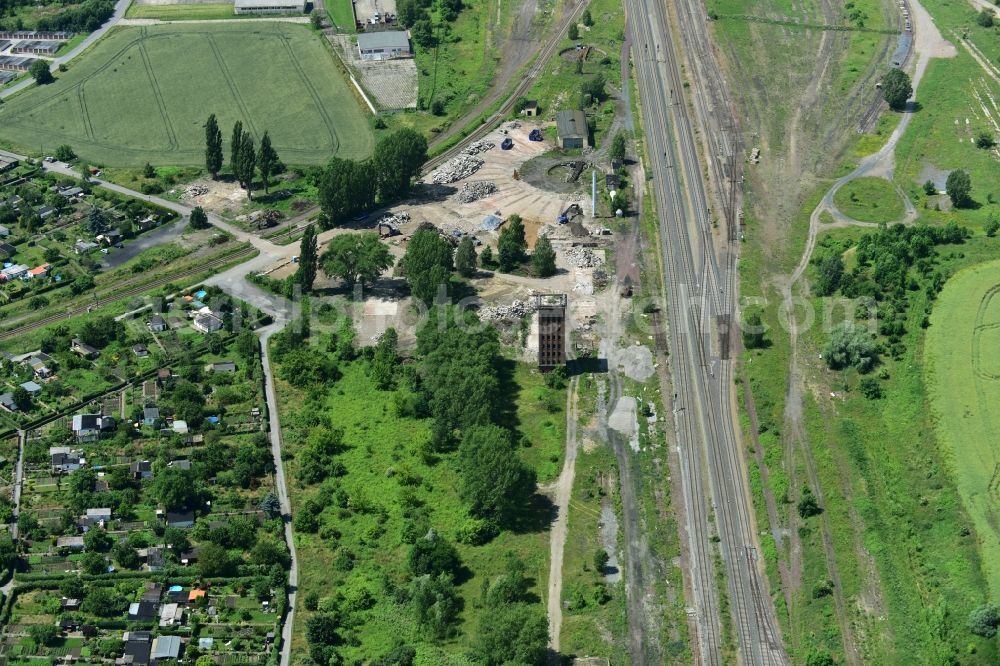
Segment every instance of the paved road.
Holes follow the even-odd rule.
[[[267,350],[268,338],[287,324],[295,311],[286,300],[263,291],[244,279],[246,273],[261,269],[298,252],[298,245],[279,246],[240,229],[209,213],[209,222],[242,241],[252,243],[260,252],[257,256],[209,279],[206,284],[219,284],[230,294],[245,301],[272,316],[274,323],[258,331],[262,348],[262,362],[265,379],[265,393],[268,410],[271,444],[276,467],[276,482],[284,523],[285,536],[291,555],[289,578],[288,614],[282,629],[283,643],[280,666],[288,666],[291,658],[291,639],[296,597],[298,563],[291,527],[291,511],[281,454],[281,437],[273,375]],[[185,217],[190,215],[191,207],[154,196],[147,195],[97,178],[90,178],[91,182],[104,188],[158,205],[179,213]],[[43,164],[45,170],[77,178],[81,175],[69,166],[56,162]],[[15,505],[19,496],[20,483],[15,485]],[[18,479],[21,474],[21,456],[18,457]],[[26,159],[22,156],[0,151],[4,155]]]
[[[113,14],[109,20],[97,30],[90,34],[78,45],[67,53],[51,60],[51,71],[56,72],[60,64],[66,64],[88,48],[119,22],[124,16],[132,0],[118,0]],[[1,100],[34,84],[34,80],[29,77],[0,91]]]
[[[633,50],[661,230],[670,320],[671,370],[677,398],[675,416],[690,557],[689,568],[697,630],[698,653],[703,664],[722,664],[718,590],[713,575],[712,517],[726,574],[727,591],[741,662],[747,664],[787,664],[756,540],[756,527],[739,444],[733,422],[731,361],[712,346],[717,317],[735,314],[737,245],[730,243],[724,256],[725,270],[721,270],[711,240],[711,223],[694,136],[683,95],[682,81],[664,4],[645,0],[625,0],[633,31]]]
[[[298,561],[292,529],[291,507],[287,491],[281,448],[282,443],[276,396],[268,351],[268,341],[271,335],[283,328],[287,322],[277,316],[274,323],[260,331],[262,358],[271,442],[276,471],[276,482],[283,521],[285,538],[289,548],[291,559],[288,587],[288,610],[282,629],[282,646],[280,666],[290,666],[292,634],[297,593],[297,573]]]

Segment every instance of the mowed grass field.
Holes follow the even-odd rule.
[[[226,140],[236,119],[258,139],[268,130],[280,158],[288,164],[322,165],[331,157],[362,158],[370,154],[375,142],[369,124],[321,37],[304,26],[273,22],[250,23],[144,26],[117,29],[52,84],[31,89],[0,106],[0,142],[18,150],[51,152],[59,144],[70,144],[81,158],[107,166],[172,165],[201,165],[204,159],[204,123],[208,115],[215,112]]]
[[[871,222],[892,222],[900,220],[904,214],[903,202],[892,183],[886,179],[875,177],[864,177],[848,182],[835,193],[834,202],[838,209],[847,216],[860,221]]]
[[[933,311],[925,349],[925,372],[933,406],[938,439],[951,456],[951,465],[960,496],[973,520],[978,533],[984,572],[993,601],[1000,599],[1000,444],[997,440],[1000,417],[992,414],[1000,402],[1000,261],[991,261],[962,270],[947,282]]]

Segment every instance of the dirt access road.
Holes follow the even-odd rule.
[[[895,147],[912,119],[912,111],[907,111],[885,145],[876,153],[863,159],[851,173],[835,181],[810,216],[809,231],[805,248],[798,264],[786,283],[781,288],[784,310],[788,315],[791,352],[785,414],[786,429],[791,441],[803,454],[808,482],[821,506],[825,502],[816,464],[808,443],[802,412],[804,380],[799,364],[798,331],[794,315],[794,289],[807,269],[819,234],[823,227],[862,226],[875,226],[846,218],[833,203],[834,194],[846,183],[863,176],[883,177],[891,181],[895,164]],[[914,50],[917,56],[912,83],[915,92],[931,58],[950,58],[956,55],[955,47],[942,37],[929,14],[916,0],[909,0],[914,20]],[[824,551],[833,587],[838,620],[844,640],[845,655],[849,664],[862,664],[863,659],[858,646],[853,639],[853,633],[847,610],[847,601],[843,596],[832,535],[826,516],[820,518]],[[901,188],[896,187],[906,206],[905,222],[910,223],[916,219],[917,212]],[[824,225],[820,219],[823,212],[831,214],[837,222]],[[793,535],[793,551],[798,549]]]
[[[579,376],[574,376],[570,381],[567,394],[566,421],[567,425],[564,466],[556,483],[554,491],[554,503],[556,507],[556,518],[552,525],[550,539],[550,566],[547,605],[548,609],[549,645],[554,652],[559,653],[562,618],[562,574],[564,550],[568,531],[568,514],[575,474],[575,467],[578,449],[577,430],[578,411],[577,406]]]
[[[582,0],[572,0],[563,6],[563,14],[559,23],[551,27],[546,36],[543,27],[534,20],[538,10],[537,0],[523,0],[513,22],[510,35],[505,38],[497,33],[501,28],[500,6],[489,34],[501,56],[488,93],[475,107],[462,117],[452,122],[448,128],[431,140],[429,147],[433,148],[448,142],[502,99],[513,101],[514,97],[506,98],[510,84],[526,65],[537,55],[540,61],[547,60],[555,50],[553,45],[558,44],[571,21],[576,21],[587,3]],[[533,72],[524,76],[524,81],[531,81],[540,71],[541,62],[536,62]],[[492,118],[487,124],[493,123]]]

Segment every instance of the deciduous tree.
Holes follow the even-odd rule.
[[[331,226],[340,224],[356,213],[368,210],[374,205],[377,183],[374,167],[370,161],[362,162],[337,158],[332,158],[321,174],[319,182],[319,198],[322,209]]]
[[[609,152],[609,157],[613,160],[624,162],[626,156],[627,146],[627,137],[623,131],[619,131],[613,138]]]
[[[244,136],[243,126],[242,121],[237,120],[234,124],[231,136],[230,151],[230,168],[233,172],[235,177],[238,179],[241,150],[240,146]]]
[[[883,97],[890,107],[895,110],[900,110],[904,109],[907,101],[912,94],[912,85],[909,77],[905,72],[898,68],[893,68],[884,76],[881,83]]]
[[[458,572],[461,562],[457,551],[452,544],[434,530],[430,530],[424,537],[417,539],[411,548],[408,558],[408,567],[411,574],[415,576],[429,575],[434,576],[445,574],[453,576]]]
[[[205,157],[206,161],[206,169],[211,175],[214,180],[218,175],[223,165],[223,147],[222,134],[216,118],[215,114],[211,114],[208,118],[205,125],[206,141]]]
[[[547,622],[545,616],[534,607],[523,603],[499,605],[483,613],[473,649],[477,663],[487,666],[503,666],[507,664],[516,664],[528,666],[544,666],[547,661],[547,645],[548,641]]]
[[[54,81],[54,77],[51,72],[51,63],[47,60],[41,59],[37,59],[29,66],[29,73],[35,80],[37,84],[42,85],[48,84]]]
[[[971,178],[968,172],[962,169],[958,169],[949,173],[946,183],[946,191],[952,202],[956,207],[966,207],[971,201]]]
[[[20,386],[17,386],[12,393],[12,399],[14,403],[21,412],[26,412],[30,410],[32,406],[31,397],[27,390]]]
[[[467,234],[460,241],[455,253],[455,267],[459,274],[464,277],[469,278],[475,275],[477,266],[477,257],[475,247],[472,236]]]
[[[493,520],[499,523],[508,523],[512,520],[534,490],[535,480],[534,474],[521,462],[509,430],[491,424],[470,428],[463,433],[459,449],[459,458],[461,470],[461,492],[463,499],[470,504],[470,513],[474,516]]]
[[[260,149],[257,159],[257,165],[265,190],[265,194],[268,190],[270,176],[274,174],[278,164],[279,160],[278,156],[271,143],[268,132],[266,130],[261,139]]]
[[[416,232],[409,242],[406,253],[399,263],[414,298],[428,305],[432,303],[442,289],[446,295],[449,290],[449,274],[452,268],[452,248],[449,242],[444,239],[435,231],[424,229]]]
[[[328,276],[340,278],[346,282],[349,287],[359,284],[363,286],[372,283],[384,271],[392,265],[394,258],[375,232],[365,232],[358,234],[344,234],[336,236],[331,240],[320,260],[321,267]]]
[[[314,225],[309,223],[305,229],[300,244],[299,264],[296,275],[296,279],[301,286],[303,293],[308,293],[312,291],[316,275],[318,261],[317,250],[317,238]]]
[[[506,227],[502,229],[498,241],[498,255],[500,270],[504,272],[510,272],[524,260],[527,246],[525,235],[525,231],[521,217],[516,214],[511,214]]]
[[[211,226],[206,213],[202,207],[198,206],[193,209],[189,219],[189,223],[192,229],[205,229]]]
[[[376,146],[372,159],[378,186],[378,196],[383,203],[397,199],[410,191],[412,178],[416,176],[427,159],[427,141],[420,133],[408,128],[403,128],[381,139]]]
[[[975,634],[987,638],[991,638],[996,635],[998,626],[1000,626],[1000,607],[991,603],[987,603],[977,608],[970,613],[968,624],[969,630]]]
[[[256,170],[256,152],[253,137],[248,133],[244,133],[239,145],[240,153],[237,163],[237,179],[242,187],[247,190],[248,199],[252,199],[252,186],[254,177]]]
[[[543,278],[549,277],[556,274],[556,255],[551,243],[546,235],[542,235],[537,239],[532,258],[532,264],[536,276]]]

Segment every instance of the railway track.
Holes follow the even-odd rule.
[[[0,331],[0,340],[6,340],[71,317],[87,313],[122,299],[140,295],[156,288],[178,280],[200,274],[207,270],[228,264],[236,260],[247,257],[256,251],[252,246],[241,250],[193,268],[178,272],[122,290],[96,297],[95,300],[84,306],[73,307],[65,311],[53,314],[6,331]]]
[[[660,223],[670,321],[671,369],[676,389],[675,428],[681,463],[688,545],[691,558],[689,569],[701,663],[714,665],[726,662],[721,634],[720,599],[714,575],[713,539],[716,535],[725,570],[731,615],[742,663],[772,665],[787,664],[763,573],[748,549],[754,548],[756,530],[731,410],[732,365],[724,353],[713,359],[711,321],[730,321],[736,308],[736,263],[739,251],[734,236],[738,198],[733,177],[723,205],[731,220],[724,269],[720,269],[712,237],[711,220],[691,122],[683,96],[683,85],[664,5],[652,0],[626,0],[630,18],[636,29],[634,51]],[[698,65],[708,76],[704,98],[696,96],[693,108],[711,133],[711,114],[727,114],[730,109],[720,87],[711,83],[710,67]],[[728,147],[718,135],[709,143],[714,170],[722,188],[735,150],[735,126],[729,125]],[[679,29],[684,32],[701,32],[691,22],[700,15],[688,5],[678,7]],[[710,46],[703,34],[694,38],[692,58],[710,58]],[[712,533],[710,518],[713,514],[716,534]]]
[[[539,52],[536,58],[520,82],[508,98],[501,104],[500,108],[469,134],[450,148],[428,160],[423,167],[422,174],[427,175],[439,166],[461,153],[469,144],[481,139],[491,132],[494,128],[513,108],[518,99],[528,92],[557,50],[562,36],[566,31],[571,22],[577,21],[588,3],[584,0],[577,0],[577,4],[560,22],[552,32],[549,40]]]

